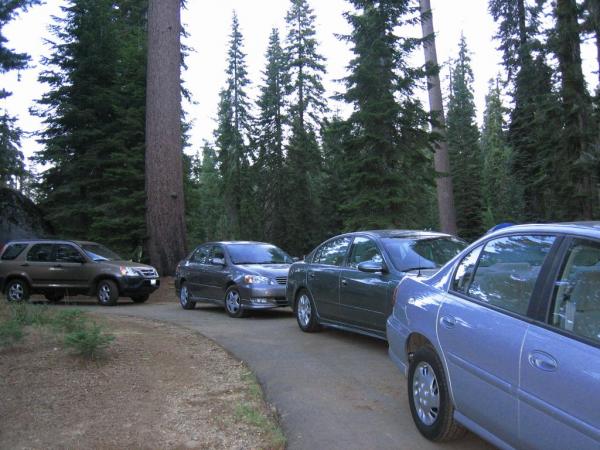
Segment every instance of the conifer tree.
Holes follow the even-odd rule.
[[[16,118],[11,116],[7,111],[1,111],[0,116],[0,185],[17,187],[17,180],[27,175],[23,161],[24,157],[20,149],[20,139],[23,131],[15,124]],[[40,0],[14,0],[0,3],[0,73],[6,73],[10,71],[25,69],[30,59],[26,53],[18,53],[6,46],[7,40],[3,33],[2,29],[22,11],[26,11],[28,7],[40,3]],[[12,94],[4,89],[0,89],[0,100],[7,98]]]
[[[426,131],[429,117],[415,94],[418,82],[425,77],[425,72],[407,65],[409,57],[422,43],[421,39],[399,36],[395,33],[401,26],[418,20],[418,11],[409,0],[350,0],[356,12],[347,13],[346,17],[352,27],[352,33],[344,38],[351,43],[354,57],[350,63],[350,75],[346,79],[346,92],[342,97],[354,106],[354,112],[349,120],[351,128],[345,147],[346,160],[344,177],[349,187],[346,198],[342,199],[345,229],[352,230],[357,228],[416,227],[425,226],[426,210],[430,204],[431,188],[433,181],[433,166],[429,132]]]
[[[249,84],[243,46],[243,38],[237,16],[234,12],[232,23],[232,28],[229,44],[226,86],[221,91],[218,112],[218,124],[215,137],[222,180],[223,192],[223,201],[227,219],[226,228],[226,234],[229,239],[239,239],[248,234],[248,216],[244,217],[245,201],[253,201],[251,189],[250,165],[253,158],[251,151],[249,139],[251,132],[252,119],[250,113],[250,104],[245,90]]]
[[[482,200],[482,182],[481,178],[482,166],[481,152],[479,146],[479,133],[476,122],[476,116],[473,90],[472,86],[474,81],[466,40],[463,35],[460,40],[458,56],[452,67],[450,91],[447,119],[447,134],[454,191],[458,231],[459,235],[469,240],[473,240],[483,233]]]
[[[481,138],[481,149],[483,157],[483,168],[482,177],[484,212],[484,228],[488,229],[499,223],[506,222],[518,223],[521,219],[522,211],[522,194],[519,182],[512,174],[512,150],[507,142],[505,117],[507,110],[502,104],[500,87],[498,80],[490,80],[489,90],[485,100],[486,102]]]

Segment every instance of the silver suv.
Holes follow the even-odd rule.
[[[148,299],[150,294],[159,287],[160,281],[156,269],[150,266],[124,260],[106,247],[94,242],[51,240],[21,240],[8,242],[0,252],[0,291],[4,293],[9,301],[18,302],[27,300],[31,294],[43,294],[49,302],[61,301],[65,295],[83,295],[96,296],[101,305],[115,305],[120,295],[130,297],[135,303],[143,303]]]

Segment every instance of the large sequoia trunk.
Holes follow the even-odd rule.
[[[181,61],[180,36],[180,0],[150,0],[148,15],[147,107],[146,116],[146,183],[147,205],[146,217],[148,233],[147,247],[151,262],[161,274],[172,274],[178,261],[186,255],[186,231],[184,215],[182,148],[180,67]]]
[[[431,115],[434,120],[432,130],[440,137],[435,146],[434,165],[436,173],[436,182],[440,227],[441,231],[455,235],[457,231],[452,179],[450,175],[450,166],[448,148],[445,129],[445,120],[439,75],[435,73],[428,76],[428,89]],[[420,0],[421,21],[423,38],[427,39],[424,44],[425,62],[429,69],[437,68],[437,56],[434,33],[433,20],[431,11],[430,0]]]

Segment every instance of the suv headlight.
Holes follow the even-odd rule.
[[[135,276],[133,277],[139,276],[139,273],[137,271],[130,267],[124,266],[120,266],[120,272],[122,276]]]
[[[249,284],[272,284],[272,280],[269,278],[264,276],[256,275],[245,275],[244,278],[244,283]]]

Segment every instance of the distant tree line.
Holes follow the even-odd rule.
[[[429,131],[432,119],[419,100],[418,92],[424,87],[429,68],[409,63],[425,41],[406,30],[420,21],[416,0],[348,0],[350,33],[339,38],[349,45],[353,54],[338,99],[352,106],[350,117],[341,117],[330,109],[322,82],[327,66],[316,39],[316,17],[307,0],[290,0],[285,30],[272,30],[265,52],[266,61],[261,80],[249,80],[242,26],[234,13],[227,55],[226,82],[221,88],[214,137],[184,161],[186,216],[189,245],[215,239],[250,239],[274,242],[295,255],[302,255],[326,237],[348,230],[383,228],[438,228],[432,148],[439,136]],[[574,220],[597,218],[600,211],[598,178],[600,174],[599,92],[591,92],[583,76],[580,45],[584,39],[596,42],[600,66],[600,36],[598,2],[591,0],[488,0],[489,12],[497,24],[496,41],[502,53],[504,70],[489,85],[482,127],[477,127],[470,56],[466,39],[460,40],[447,85],[447,133],[459,235],[472,240],[498,222]],[[68,0],[64,18],[54,22],[51,55],[42,62],[45,69],[40,78],[50,86],[35,108],[46,124],[39,138],[44,147],[34,158],[43,168],[37,179],[35,197],[62,236],[100,240],[131,256],[146,245],[144,139],[146,90],[147,0]],[[0,157],[13,162],[0,164],[0,181],[6,184],[24,171],[15,122],[8,116],[0,120]],[[1,30],[18,9],[36,2],[21,1],[11,10],[0,9],[0,68],[2,72],[26,66],[26,55],[12,65]],[[248,95],[252,83],[260,89],[256,100]]]

